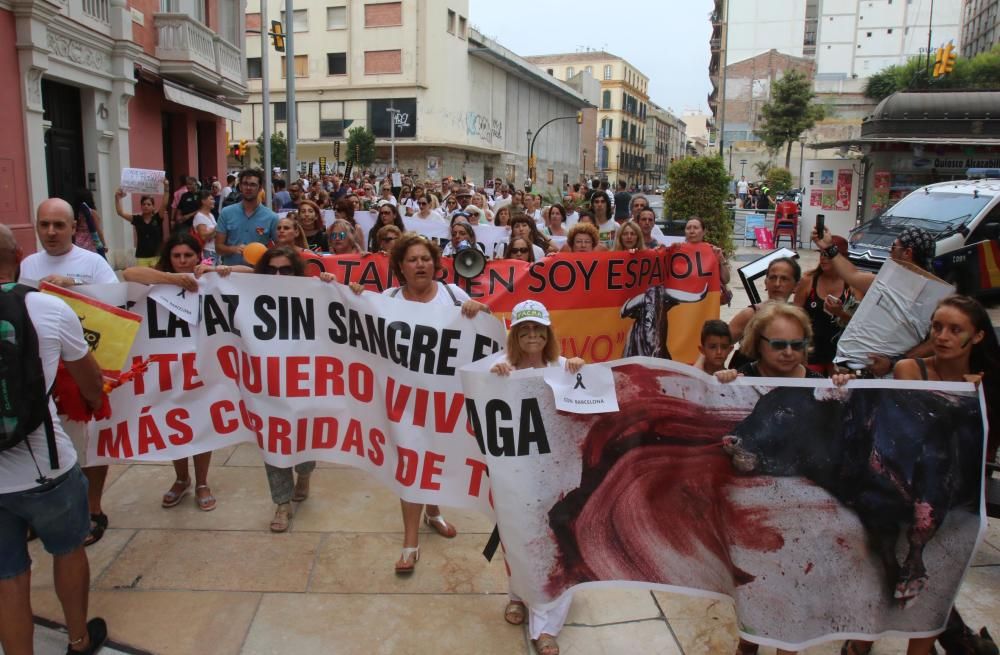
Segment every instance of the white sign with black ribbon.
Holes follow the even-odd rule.
[[[577,373],[572,373],[561,367],[553,366],[546,368],[543,375],[546,383],[553,391],[556,408],[561,411],[583,414],[590,414],[616,412],[619,408],[612,369],[602,365],[585,365]]]

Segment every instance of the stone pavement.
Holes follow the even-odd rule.
[[[421,559],[412,578],[396,578],[392,567],[401,546],[401,522],[397,498],[359,470],[321,463],[313,475],[311,498],[299,505],[288,534],[272,535],[267,528],[273,513],[261,459],[254,444],[243,444],[216,451],[209,479],[219,507],[211,513],[200,512],[190,495],[175,509],[161,509],[160,497],[174,479],[170,464],[126,464],[112,466],[104,502],[111,526],[101,542],[88,549],[92,570],[91,615],[105,616],[113,639],[143,651],[161,654],[296,653],[422,654],[427,653],[532,654],[524,629],[503,622],[507,583],[501,558],[487,564],[480,553],[493,525],[483,517],[470,511],[444,510],[461,532],[455,540],[444,540],[422,528]],[[730,603],[640,590],[587,590],[576,594],[569,619],[559,639],[563,655],[615,654],[628,652],[697,655],[730,655],[736,645],[734,612]],[[958,605],[971,626],[987,625],[995,635],[1000,634],[1000,522],[993,522],[962,588]],[[52,587],[51,560],[34,541],[33,604],[36,616],[62,623],[61,612]],[[38,653],[63,653],[65,640],[51,630],[39,629]],[[902,639],[880,641],[873,653],[904,653]],[[810,655],[836,655],[839,643],[807,650]],[[739,290],[733,308],[745,307],[745,298]]]

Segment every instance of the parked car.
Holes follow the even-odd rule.
[[[958,180],[928,185],[915,190],[884,212],[852,230],[849,239],[849,257],[857,266],[876,271],[888,257],[893,242],[905,227],[913,226],[925,229],[935,237],[937,257],[983,241],[991,241],[1000,238],[1000,179],[979,179],[975,180]]]

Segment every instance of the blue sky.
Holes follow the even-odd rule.
[[[626,59],[650,79],[649,90],[651,99],[661,106],[671,108],[679,115],[686,109],[707,110],[707,95],[711,88],[708,78],[710,24],[708,16],[713,6],[712,0],[615,0],[611,2],[588,0],[573,2],[546,0],[469,0],[471,24],[484,34],[521,56],[573,52],[586,48],[602,49]]]

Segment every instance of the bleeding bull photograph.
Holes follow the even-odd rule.
[[[758,642],[793,650],[828,641],[888,635],[927,636],[943,627],[986,524],[982,511],[985,428],[980,393],[972,384],[877,381],[853,382],[839,389],[828,381],[743,378],[726,385],[682,363],[636,356],[613,365],[619,412],[586,416],[557,411],[542,372],[501,380],[470,367],[462,371],[467,407],[488,463],[502,552],[509,569],[511,590],[534,608],[564,605],[576,586],[632,586],[733,600],[740,631]],[[488,445],[499,439],[524,439],[524,430],[540,448],[507,457]]]

